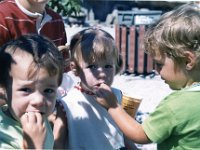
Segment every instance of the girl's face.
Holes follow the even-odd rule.
[[[180,65],[178,66],[176,66],[172,58],[168,57],[167,55],[163,56],[162,57],[158,51],[155,56],[153,58],[155,62],[156,66],[156,69],[160,75],[163,80],[165,80],[165,83],[167,83],[171,89],[176,90],[183,88],[187,86],[188,79],[184,70],[185,70],[184,66],[181,67]]]
[[[115,72],[115,68],[114,61],[111,56],[111,59],[109,60],[103,60],[96,62],[92,64],[89,64],[85,62],[80,63],[80,67],[81,67],[79,71],[79,76],[81,80],[81,86],[86,90],[88,90],[94,92],[99,89],[100,84],[104,83],[110,86],[112,83],[114,78]]]
[[[31,55],[27,53],[23,52],[20,52],[22,53],[15,55],[14,53],[13,59],[17,62],[12,64],[11,67],[10,75],[12,79],[11,85],[11,89],[8,93],[8,100],[9,108],[10,112],[15,119],[19,120],[24,113],[31,112],[38,112],[42,114],[40,115],[48,116],[52,112],[55,105],[56,99],[56,92],[58,85],[58,75],[53,76],[49,76],[48,72],[44,69],[42,68],[30,78],[28,78],[28,72],[31,62],[32,64],[33,59]],[[23,62],[22,60],[23,57]]]

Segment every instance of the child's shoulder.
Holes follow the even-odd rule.
[[[81,93],[83,92],[81,92],[74,87],[76,86],[73,87],[68,91],[66,95],[61,98],[61,100],[68,101],[72,101],[73,100],[74,102],[75,98],[77,100],[81,98],[82,100],[82,96],[83,97],[85,96]]]
[[[180,112],[180,109],[187,110],[192,110],[198,109],[199,111],[199,107],[195,107],[200,105],[199,97],[200,95],[200,91],[198,92],[194,91],[190,91],[183,89],[184,90],[176,91],[175,91],[170,94],[163,99],[159,105],[162,108],[167,109],[167,108],[174,112],[175,113]]]
[[[18,128],[19,126],[19,122],[18,122],[8,115],[6,112],[8,110],[8,106],[6,105],[2,105],[4,106],[0,106],[0,123],[4,125],[5,126],[13,126],[13,128]]]

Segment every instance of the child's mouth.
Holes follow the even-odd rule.
[[[100,83],[96,85],[96,87],[100,87],[101,83]]]
[[[99,83],[95,85],[98,87],[102,86],[100,85],[102,84],[106,84],[102,82],[103,83]]]
[[[98,90],[100,88],[101,84],[99,83],[98,85],[97,83],[94,87],[95,90]]]

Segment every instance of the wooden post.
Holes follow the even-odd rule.
[[[129,45],[128,60],[128,64],[129,68],[128,69],[130,73],[135,73],[136,69],[135,71],[135,41],[136,35],[135,26],[131,26],[129,30],[130,31],[129,42],[130,40]]]
[[[143,45],[144,39],[145,27],[144,25],[140,25],[139,27],[138,34],[139,32],[138,39],[138,59],[137,57],[138,65],[138,70],[137,70],[139,74],[143,74],[144,72],[144,60],[145,62],[144,57],[145,53],[144,52],[144,43]]]
[[[127,47],[126,43],[127,39],[127,27],[126,26],[122,26],[121,29],[121,53],[123,61],[123,65],[122,69],[125,73],[126,69],[127,62],[126,57],[126,51]]]

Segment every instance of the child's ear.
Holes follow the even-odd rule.
[[[186,59],[186,70],[192,70],[194,67],[196,63],[196,55],[190,51],[186,51],[185,50],[184,55]]]
[[[77,64],[73,61],[70,62],[70,67],[75,76],[78,76],[78,68]]]

